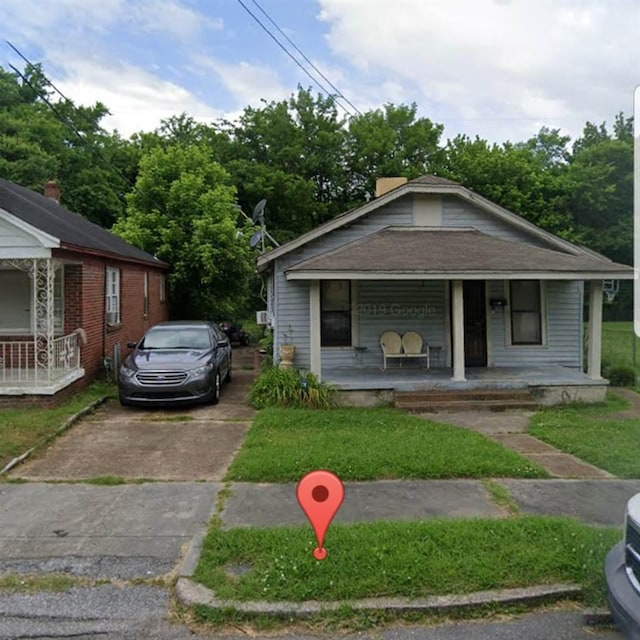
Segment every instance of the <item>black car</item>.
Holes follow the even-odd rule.
[[[234,325],[227,322],[220,323],[220,328],[229,339],[232,344],[238,344],[242,346],[248,346],[250,342],[250,337],[248,333],[246,333],[240,325]]]
[[[158,324],[148,330],[139,342],[127,345],[134,350],[123,362],[119,371],[118,383],[120,403],[124,405],[182,404],[204,402],[215,404],[219,401],[222,382],[231,380],[232,370],[232,354],[229,339],[219,328],[212,323],[201,321],[172,321]]]

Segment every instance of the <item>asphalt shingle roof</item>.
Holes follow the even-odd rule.
[[[576,255],[501,239],[473,229],[388,227],[378,232],[292,266],[288,271],[349,271],[437,273],[441,272],[514,273],[538,272],[577,273],[585,272],[616,273],[625,272],[632,273],[632,268],[587,254]]]
[[[128,243],[109,231],[58,204],[55,200],[46,197],[31,190],[0,178],[0,207],[28,224],[60,240],[64,244],[118,256],[122,258],[146,262],[161,266],[167,265],[152,255]]]

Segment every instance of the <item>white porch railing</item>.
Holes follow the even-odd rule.
[[[53,339],[50,349],[35,348],[34,339],[12,340],[0,341],[0,395],[4,386],[30,388],[41,387],[53,384],[71,373],[80,369],[80,342],[78,333],[74,333]],[[35,362],[37,356],[40,362]]]

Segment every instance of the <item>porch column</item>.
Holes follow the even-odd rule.
[[[603,286],[602,280],[592,280],[590,283],[589,306],[588,345],[588,376],[593,379],[601,379],[601,354]]]
[[[318,280],[313,280],[310,284],[309,310],[310,312],[310,371],[320,379],[321,377],[321,333],[320,310],[320,284]]]
[[[464,318],[463,285],[461,280],[453,280],[452,297],[452,317],[453,339],[453,375],[452,380],[457,381],[465,381],[464,329]]]
[[[32,261],[29,272],[32,283],[32,327],[34,342],[34,372],[36,385],[40,382],[49,382],[51,378],[54,356],[54,305],[53,301],[54,295],[54,261],[50,258],[37,258]]]

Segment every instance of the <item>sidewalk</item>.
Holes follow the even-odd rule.
[[[606,471],[598,468],[570,454],[564,452],[526,433],[528,424],[533,412],[522,410],[514,410],[501,412],[477,411],[453,412],[443,411],[435,413],[419,414],[422,418],[465,428],[478,432],[506,447],[522,455],[546,470],[552,477],[570,479],[611,479],[616,477]],[[630,411],[625,413],[625,417],[638,417]],[[625,399],[632,400],[625,395]]]
[[[435,480],[431,481],[397,481],[345,482],[345,500],[333,522],[341,523],[387,520],[411,520],[441,518],[504,517],[507,513],[494,504],[483,482],[479,480]],[[640,491],[640,480],[531,480],[495,479],[496,483],[507,489],[522,514],[574,517],[589,524],[622,527],[625,507],[629,498]],[[231,494],[222,513],[223,528],[246,527],[272,527],[308,524],[296,500],[295,484],[231,483]]]

